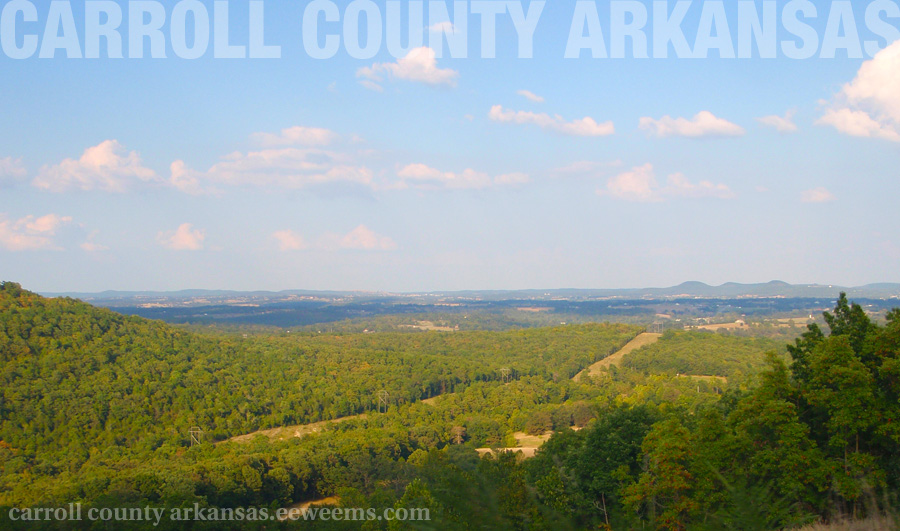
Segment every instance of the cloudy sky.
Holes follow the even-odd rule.
[[[834,59],[727,59],[633,58],[630,45],[624,59],[564,58],[574,10],[569,2],[547,3],[534,35],[533,58],[519,59],[517,35],[508,15],[497,17],[496,58],[481,58],[480,20],[468,18],[469,58],[437,57],[432,47],[412,47],[398,60],[384,47],[371,59],[353,59],[343,48],[330,59],[313,59],[304,51],[301,23],[305,2],[265,3],[265,40],[282,46],[279,59],[180,59],[170,52],[167,59],[69,59],[60,51],[54,59],[0,60],[0,277],[39,291],[215,289],[348,289],[405,291],[475,289],[663,286],[694,279],[710,283],[780,280],[851,285],[900,280],[900,46],[860,30],[860,40],[872,39],[884,50],[872,56],[838,48]],[[248,42],[246,3],[232,2],[231,41]],[[698,28],[693,10],[684,26],[689,44]],[[809,23],[822,33],[827,23],[822,17]],[[865,2],[858,3],[857,19],[865,19]],[[824,14],[831,3],[814,2]],[[76,7],[76,27],[85,27]],[[48,13],[38,5],[39,22]]]

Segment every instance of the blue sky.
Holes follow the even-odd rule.
[[[0,57],[0,275],[42,292],[181,288],[422,290],[661,286],[694,279],[711,283],[779,280],[850,285],[899,280],[900,44],[871,32],[864,22],[868,2],[854,3],[859,39],[885,49],[873,57],[838,48],[834,58],[719,59],[716,50],[707,58],[634,59],[629,45],[624,59],[564,58],[575,6],[571,1],[545,4],[534,35],[533,58],[517,58],[517,34],[507,15],[497,18],[495,59],[481,59],[480,18],[468,16],[468,58],[438,57],[424,46],[394,58],[383,45],[372,59],[353,59],[343,48],[330,59],[313,59],[305,52],[301,31],[306,2],[265,1],[265,42],[282,46],[279,59],[219,59],[211,51],[195,61],[176,57],[167,41],[167,59],[71,59],[60,49],[54,59]],[[230,42],[248,44],[247,3],[231,1]],[[695,44],[704,1],[694,0],[683,25],[687,43]],[[823,41],[832,2],[814,2],[819,16],[806,20]],[[42,35],[49,3],[35,2],[39,22],[18,24],[18,32]],[[598,2],[598,12],[609,50],[609,2]],[[83,52],[84,4],[71,3]],[[880,17],[897,31],[900,19],[885,10]],[[728,24],[736,35],[736,12],[728,2]],[[778,42],[793,38],[779,23]],[[342,33],[339,23],[324,27],[325,32]],[[419,28],[426,45],[431,31]]]

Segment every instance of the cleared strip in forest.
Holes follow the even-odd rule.
[[[305,424],[280,427],[260,430],[245,434],[235,436],[220,442],[233,442],[242,443],[251,441],[256,435],[263,435],[272,440],[284,440],[295,437],[299,438],[309,434],[319,432],[329,424],[344,422],[349,420],[364,419],[368,414],[364,413],[362,414],[339,417],[334,419],[321,421]],[[417,401],[425,404],[432,405],[443,395],[437,395],[437,396]]]
[[[682,378],[689,378],[711,382],[716,382],[727,383],[728,382],[727,377],[719,376],[701,375],[678,374],[677,377]]]
[[[584,370],[578,373],[572,380],[576,380],[584,374],[591,376],[595,376],[606,370],[612,365],[618,365],[625,355],[644,346],[652,344],[659,340],[662,334],[650,333],[645,332],[637,336],[629,342],[618,351],[607,357],[593,364]]]
[[[301,502],[296,503],[285,508],[286,515],[278,518],[280,521],[284,521],[292,517],[291,515],[295,515],[302,518],[302,512],[313,506],[338,506],[341,498],[334,496]]]
[[[232,437],[223,442],[227,441],[241,443],[248,442],[258,435],[263,435],[273,440],[283,440],[295,437],[302,437],[308,434],[319,432],[325,427],[330,424],[365,418],[367,414],[351,415],[334,419],[322,421],[306,424],[280,427],[262,430]]]

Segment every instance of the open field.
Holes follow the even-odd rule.
[[[692,375],[684,374],[678,374],[677,377],[682,378],[688,378],[710,382],[720,382],[724,384],[727,384],[728,379],[723,376]]]
[[[782,318],[778,319],[779,326],[805,326],[814,320],[811,315],[808,317]]]
[[[431,321],[417,321],[416,324],[403,324],[399,325],[399,328],[406,328],[427,331],[453,332],[459,330],[458,326],[454,327],[444,326],[440,326]]]
[[[749,328],[747,324],[743,321],[739,320],[732,323],[725,323],[715,324],[701,325],[694,327],[690,327],[693,329],[714,331],[721,330],[745,330]]]
[[[584,370],[578,373],[572,380],[576,380],[583,375],[595,376],[606,370],[609,366],[618,364],[625,355],[644,346],[652,344],[659,340],[662,334],[652,333],[642,333],[633,339],[618,351],[611,355],[593,364]]]

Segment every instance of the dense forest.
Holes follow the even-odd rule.
[[[571,377],[592,363],[610,355],[642,331],[638,326],[590,324],[506,331],[321,334],[316,331],[207,335],[94,307],[75,300],[42,298],[9,281],[0,285],[0,507],[62,506],[73,501],[96,507],[280,507],[335,495],[345,507],[430,508],[430,522],[365,521],[239,522],[231,528],[412,529],[777,529],[837,515],[864,516],[897,507],[900,473],[900,310],[891,311],[883,325],[871,321],[862,308],[843,297],[825,317],[827,330],[813,325],[792,344],[704,332],[668,332],[657,342],[633,352],[599,378]],[[350,416],[311,435],[279,439],[260,434],[241,443],[226,439],[258,430]],[[554,433],[529,460],[504,452],[481,455],[475,449],[516,446],[515,432],[538,433]],[[1,527],[68,529],[55,523],[10,522],[2,509]],[[80,523],[85,528],[143,528],[141,523]],[[219,529],[223,523],[191,522],[193,529]],[[184,523],[163,521],[156,529],[182,529]],[[189,429],[202,428],[200,444],[192,444]]]

